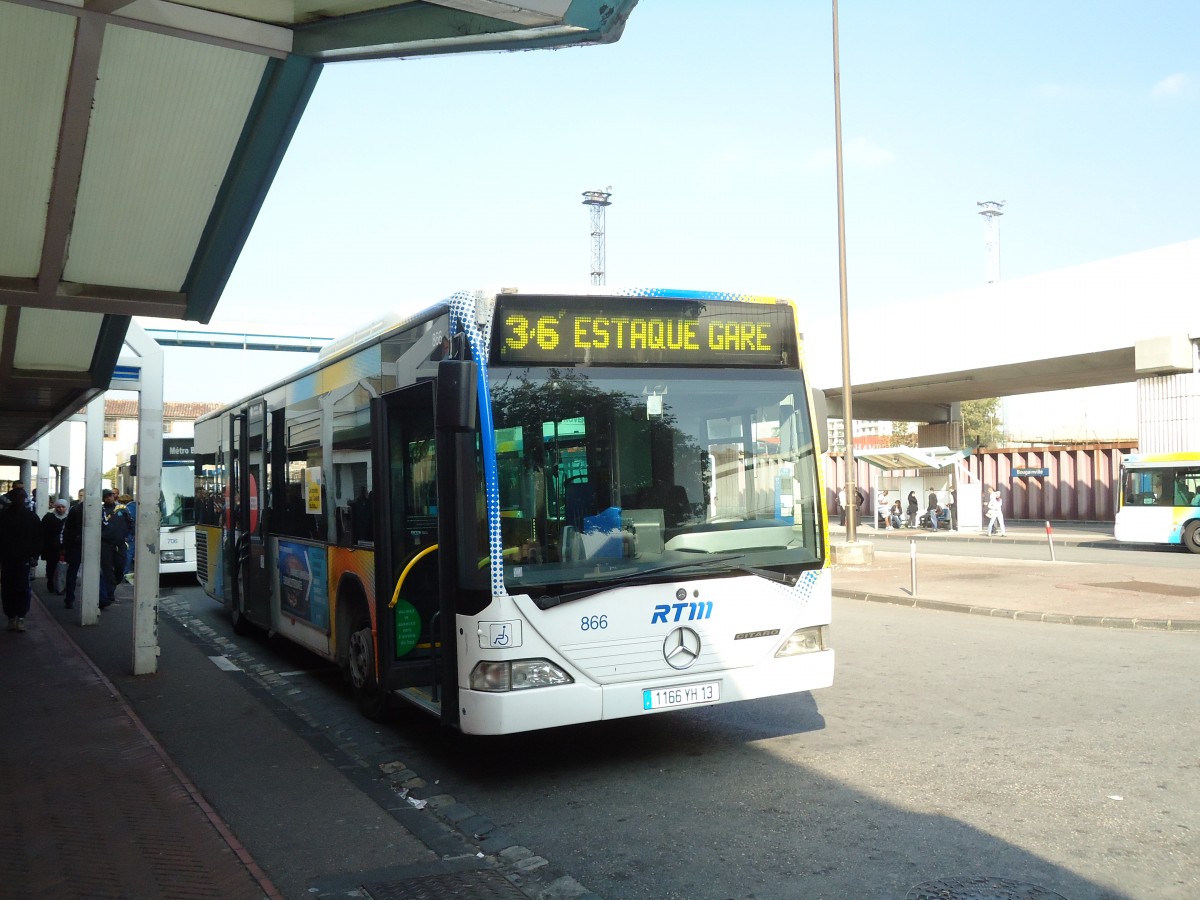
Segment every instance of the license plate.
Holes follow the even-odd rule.
[[[720,699],[720,682],[709,682],[667,688],[643,689],[643,709],[649,710],[678,707],[716,701]]]

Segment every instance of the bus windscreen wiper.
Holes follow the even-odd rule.
[[[780,583],[791,583],[786,575],[772,570],[744,565],[723,566],[723,564],[733,562],[744,558],[744,553],[715,556],[657,566],[646,569],[635,570],[619,575],[612,576],[605,587],[587,589],[556,595],[544,595],[534,598],[535,605],[542,609],[548,609],[567,602],[587,597],[606,589],[613,584],[640,580],[645,577],[687,568],[700,568],[704,570],[710,570],[715,566],[758,576]]]

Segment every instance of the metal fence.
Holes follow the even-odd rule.
[[[1137,449],[1131,442],[1075,447],[1055,447],[976,450],[961,463],[987,489],[998,486],[1002,492],[1006,518],[1013,519],[1094,522],[1114,522],[1121,457]],[[941,482],[951,477],[948,470],[918,469],[887,472],[856,458],[855,482],[863,499],[873,497],[877,489],[886,490],[900,479],[908,480],[920,478],[930,482]],[[845,460],[842,454],[825,454],[825,467],[827,502],[832,516],[838,516],[837,491],[845,481]],[[866,501],[860,509],[865,514],[870,515],[870,502]]]

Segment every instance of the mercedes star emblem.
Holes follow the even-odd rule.
[[[665,639],[663,651],[666,662],[675,669],[680,670],[689,668],[699,656],[701,651],[701,639],[697,632],[690,628],[680,627],[669,633]]]

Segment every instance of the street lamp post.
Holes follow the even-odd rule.
[[[855,481],[853,442],[853,422],[849,346],[848,296],[846,265],[842,140],[841,130],[838,7],[837,0],[832,0],[833,68],[834,94],[836,177],[837,193],[841,338],[843,394],[843,419],[844,453],[846,473],[844,486],[847,506],[846,513],[846,541],[853,544],[856,540],[857,496]]]

